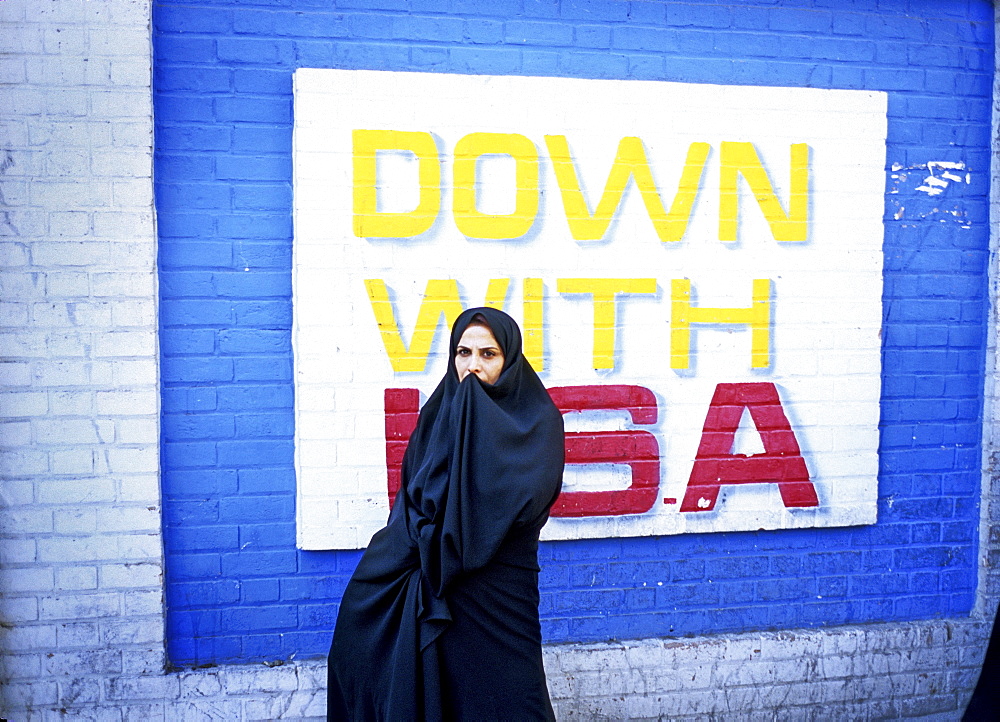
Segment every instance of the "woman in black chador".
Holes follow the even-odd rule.
[[[385,527],[374,535],[347,588],[341,604],[329,659],[328,720],[407,722],[411,720],[553,720],[542,664],[537,553],[539,532],[560,489],[564,462],[563,418],[521,351],[521,332],[509,315],[491,308],[474,308],[461,314],[452,328],[448,370],[422,409],[403,460],[402,484]]]

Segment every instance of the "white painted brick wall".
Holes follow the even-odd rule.
[[[37,2],[0,2],[0,294],[0,379],[3,385],[0,413],[0,716],[13,720],[58,718],[65,710],[93,710],[83,716],[123,719],[114,689],[163,685],[162,553],[159,532],[158,451],[158,403],[155,310],[155,240],[152,211],[149,1],[41,0]]]
[[[325,664],[320,661],[165,672],[157,464],[158,404],[155,329],[155,246],[151,211],[148,1],[0,0],[0,334],[0,714],[7,719],[198,720],[323,719],[325,707]],[[544,656],[556,710],[562,720],[673,719],[957,719],[975,680],[1000,586],[995,548],[1000,537],[1000,502],[995,470],[1000,439],[994,380],[998,370],[991,342],[983,480],[991,488],[984,504],[983,579],[976,618],[966,621],[943,621],[695,638],[548,647]]]

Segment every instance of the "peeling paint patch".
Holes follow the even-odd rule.
[[[894,162],[890,167],[890,182],[886,193],[890,195],[913,195],[918,192],[930,198],[936,198],[957,186],[970,185],[972,173],[968,170],[964,161],[930,161],[924,163],[907,166]],[[918,201],[915,208],[908,217],[910,220],[931,219],[943,222],[956,222],[966,229],[971,228],[966,212],[958,203],[947,208],[938,206],[929,209]],[[903,220],[905,207],[899,200],[891,201],[895,209],[892,216],[896,220]]]
[[[926,165],[929,174],[924,179],[922,185],[915,190],[925,192],[931,196],[940,195],[953,182],[964,182],[968,185],[971,181],[971,174],[967,172],[963,180],[961,175],[951,172],[953,170],[965,170],[964,162],[929,161]]]
[[[963,183],[967,185],[971,183],[971,173],[967,170],[964,161],[928,161],[927,163],[905,166],[898,163],[893,163],[890,168],[891,173],[890,177],[893,182],[888,190],[888,194],[899,194],[901,186],[905,185],[917,171],[926,171],[926,174],[920,173],[922,177],[920,183],[914,190],[926,193],[930,196],[937,196],[944,192],[952,183]]]

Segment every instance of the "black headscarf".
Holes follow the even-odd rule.
[[[439,596],[450,580],[464,569],[481,567],[492,557],[515,519],[522,523],[535,521],[551,505],[559,491],[563,466],[563,426],[561,416],[538,377],[522,353],[520,331],[515,321],[503,311],[486,307],[468,309],[459,316],[452,329],[447,372],[422,409],[402,462],[402,489],[409,501],[407,523],[412,538],[420,543],[422,569]],[[457,346],[465,330],[477,317],[483,319],[492,331],[504,355],[504,366],[495,384],[487,384],[471,373],[460,383],[455,365]]]
[[[564,461],[563,420],[533,368],[522,354],[521,333],[515,321],[503,311],[484,307],[466,310],[456,320],[450,337],[448,367],[441,382],[425,403],[403,459],[401,487],[407,498],[406,519],[410,537],[418,545],[422,573],[433,597],[443,597],[450,582],[462,572],[477,569],[489,562],[510,532],[543,523],[560,487]],[[504,366],[495,384],[486,384],[471,372],[460,382],[455,364],[458,343],[468,326],[480,318],[488,325],[504,354]],[[423,646],[431,639],[424,634]]]
[[[430,719],[441,684],[431,659],[436,659],[433,643],[450,624],[449,591],[495,562],[537,570],[537,536],[560,489],[564,462],[563,418],[522,353],[521,333],[511,316],[491,308],[473,308],[462,313],[452,328],[446,374],[422,408],[403,459],[402,482],[386,527],[374,536],[344,594],[330,657],[330,719]],[[489,326],[504,355],[504,366],[495,384],[487,384],[471,373],[460,381],[454,364],[458,343],[466,329],[478,316]]]

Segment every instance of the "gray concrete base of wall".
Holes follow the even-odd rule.
[[[873,625],[678,639],[654,639],[588,644],[551,645],[545,648],[545,663],[558,720],[861,720],[904,719],[959,720],[976,682],[991,624],[971,619],[886,625]],[[22,698],[27,707],[8,711],[8,720],[82,719],[163,721],[228,720],[325,720],[326,663],[322,659],[278,665],[235,665],[129,678],[104,678],[100,698],[77,704],[64,697],[54,706],[37,706]],[[67,670],[60,687],[72,686],[77,677]]]
[[[546,651],[546,666],[559,720],[793,720],[960,719],[977,680],[990,624],[962,620],[912,623],[904,625],[872,625],[681,639],[641,640],[601,644],[551,646]]]

